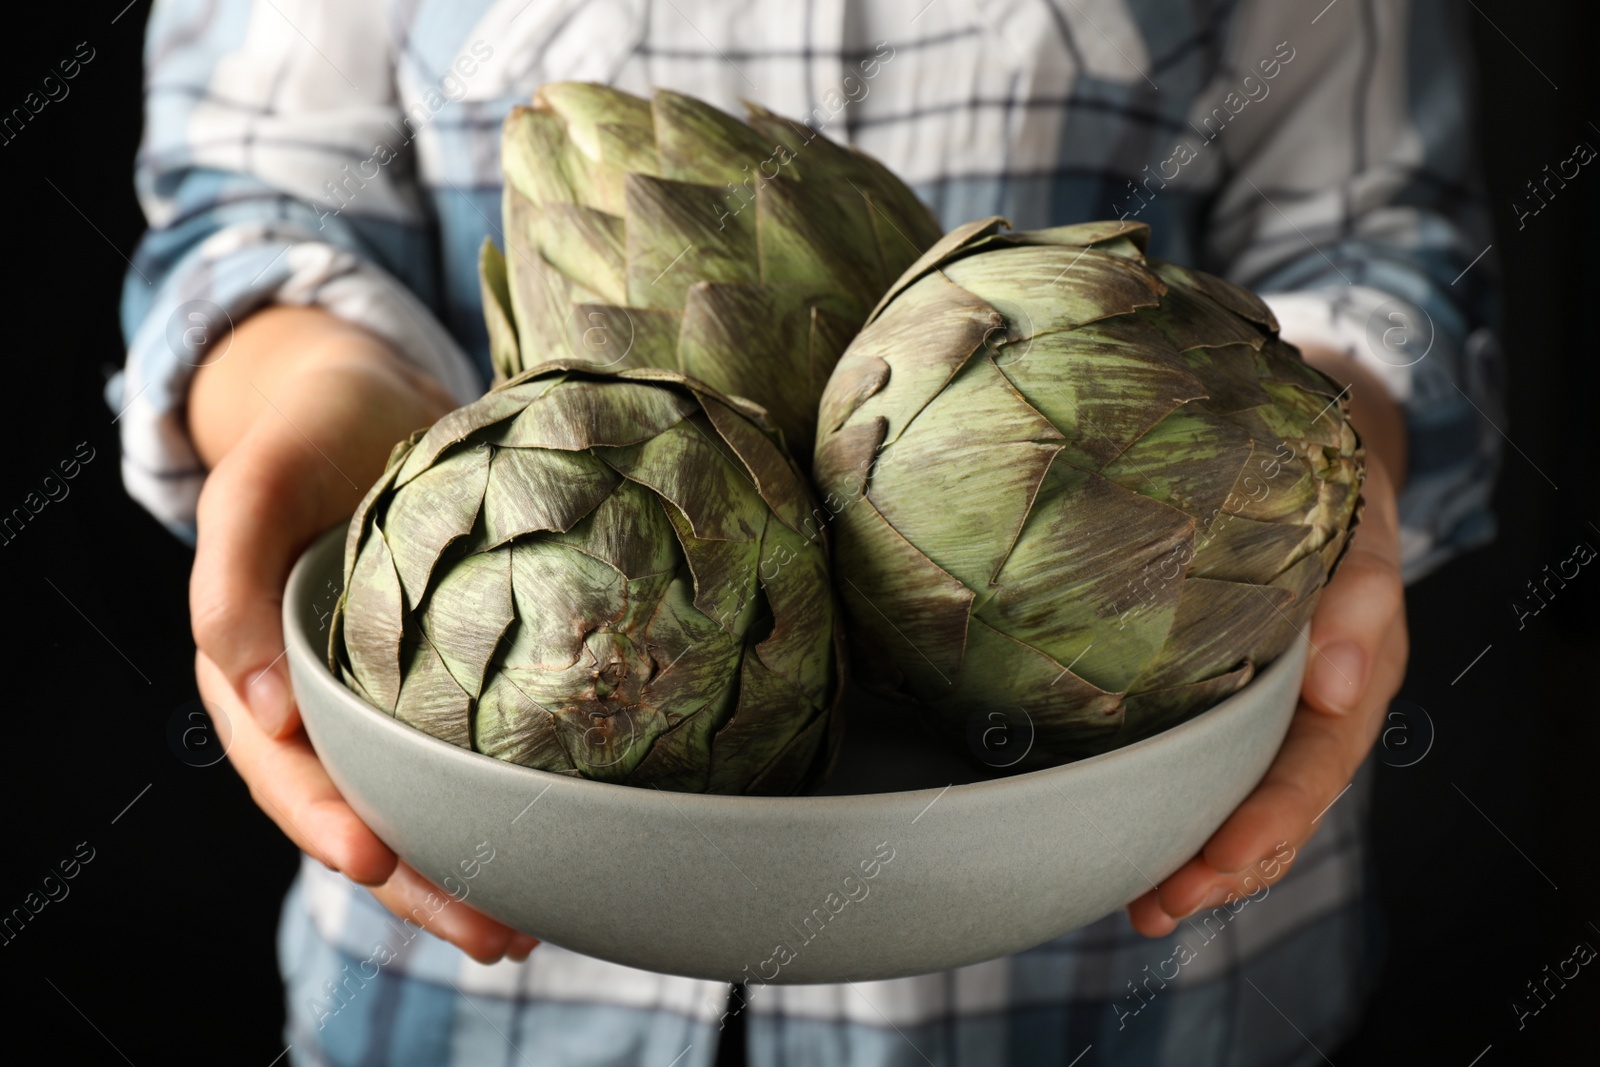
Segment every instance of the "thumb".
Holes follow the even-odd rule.
[[[1366,691],[1382,640],[1395,633],[1393,620],[1404,615],[1404,602],[1395,496],[1381,464],[1371,464],[1363,491],[1365,510],[1348,549],[1323,592],[1312,617],[1311,640],[1314,649],[1301,694],[1307,703],[1322,712],[1343,716],[1357,707]]]
[[[264,432],[259,424],[208,476],[197,510],[198,537],[190,584],[191,623],[196,646],[213,661],[268,736],[281,737],[293,732],[298,722],[289,681],[281,621],[282,595],[290,568],[305,545],[349,510],[350,501],[333,502],[323,487],[325,481],[306,461],[304,450]]]

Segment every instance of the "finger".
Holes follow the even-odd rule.
[[[518,932],[513,935],[506,953],[507,957],[517,962],[524,962],[535,948],[541,944],[540,940],[531,936]]]
[[[253,433],[249,441],[234,450],[208,477],[197,510],[198,540],[189,589],[193,637],[269,736],[287,736],[298,725],[284,655],[281,621],[282,590],[295,557],[323,527],[312,481],[297,474],[305,467],[267,435]]]
[[[377,885],[389,878],[398,860],[394,853],[368,828],[342,798],[302,730],[282,740],[264,733],[242,706],[218,667],[201,652],[196,656],[196,672],[203,698],[223,712],[216,726],[229,760],[249,788],[254,801],[301,850],[361,884]]]
[[[399,863],[387,881],[371,890],[375,898],[398,917],[409,919],[433,935],[454,945],[478,962],[488,964],[497,962],[514,947],[520,949],[531,939],[488,917],[429,881],[409,865]]]
[[[1350,714],[1366,694],[1372,669],[1381,656],[1396,650],[1383,648],[1394,619],[1404,617],[1404,597],[1396,516],[1391,493],[1381,467],[1375,467],[1364,495],[1369,505],[1346,553],[1326,587],[1322,591],[1312,619],[1310,636],[1312,651],[1302,689],[1303,700],[1320,711],[1336,715]]]
[[[1280,752],[1261,783],[1208,842],[1202,854],[1206,862],[1218,872],[1243,872],[1258,862],[1282,842],[1298,847],[1311,837],[1328,809],[1342,796],[1381,728],[1383,711],[1404,675],[1404,659],[1391,656],[1379,659],[1368,695],[1353,715],[1335,717],[1311,710],[1304,702],[1297,711]],[[1185,884],[1163,901],[1180,909],[1193,903],[1192,886]],[[1404,619],[1394,619],[1382,639],[1392,647],[1404,641]]]
[[[1166,912],[1160,905],[1158,891],[1152,890],[1142,895],[1128,905],[1128,912],[1131,924],[1136,931],[1146,937],[1162,937],[1171,933],[1177,927],[1177,920]]]

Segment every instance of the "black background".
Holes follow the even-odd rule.
[[[3,827],[0,913],[8,913],[84,841],[95,850],[62,901],[50,904],[0,951],[0,1018],[66,1063],[222,1062],[265,1066],[284,1049],[273,931],[297,853],[256,808],[227,763],[196,769],[175,756],[168,729],[195,696],[185,593],[191,553],[126,498],[120,484],[116,431],[99,391],[124,351],[115,313],[124,271],[143,226],[130,181],[140,121],[141,36],[148,3],[106,2],[9,6],[3,18],[0,112],[8,112],[84,40],[96,51],[63,100],[49,104],[0,154],[0,247],[6,251],[0,512],[10,511],[85,440],[96,451],[63,500],[48,505],[0,554],[5,605]],[[1497,234],[1485,271],[1500,259],[1508,310],[1503,338],[1511,368],[1507,452],[1496,500],[1502,533],[1491,548],[1463,557],[1408,591],[1414,655],[1402,696],[1425,710],[1436,732],[1429,754],[1411,767],[1380,766],[1375,822],[1380,893],[1387,906],[1389,957],[1363,1034],[1330,1059],[1347,1063],[1594,1063],[1591,1014],[1600,1004],[1600,974],[1586,969],[1519,1030],[1511,1002],[1583,940],[1600,946],[1600,842],[1595,834],[1600,578],[1587,569],[1520,631],[1510,602],[1582,540],[1600,546],[1600,478],[1595,469],[1597,375],[1589,325],[1600,291],[1600,174],[1588,168],[1520,232],[1511,205],[1526,182],[1570,155],[1576,141],[1600,144],[1593,5],[1479,0],[1468,13],[1481,68],[1480,125]]]

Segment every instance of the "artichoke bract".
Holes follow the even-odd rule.
[[[345,558],[345,583],[332,626],[330,662],[343,681],[374,706],[451,744],[541,770],[680,791],[789,794],[823,773],[838,748],[840,672],[828,562],[822,540],[801,532],[812,505],[808,489],[753,407],[670,372],[647,369],[610,374],[554,362],[508,381],[398,446],[351,523]]]
[[[1255,295],[1224,280],[1144,255],[1148,226],[1104,221],[1030,232],[1004,232],[1004,220],[990,218],[954,230],[894,285],[834,371],[822,404],[814,474],[833,535],[834,565],[858,676],[869,686],[917,699],[947,731],[969,730],[974,716],[1027,716],[1033,745],[1023,768],[1108,750],[1168,727],[1239,689],[1302,631],[1358,517],[1365,458],[1339,389],[1278,337],[1274,315]]]
[[[502,137],[504,255],[486,240],[480,266],[493,365],[501,378],[554,358],[581,360],[610,368],[659,367],[693,376],[725,394],[746,397],[765,407],[798,461],[809,464],[818,400],[837,359],[890,283],[942,234],[932,214],[901,181],[875,160],[751,104],[747,124],[689,96],[659,90],[650,101],[599,84],[552,83],[507,117]]]

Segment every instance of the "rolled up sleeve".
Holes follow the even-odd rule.
[[[1504,415],[1494,256],[1473,131],[1471,51],[1458,7],[1433,0],[1341,3],[1325,9],[1314,24],[1299,7],[1257,0],[1240,8],[1230,35],[1234,71],[1251,69],[1260,58],[1291,54],[1264,98],[1252,102],[1218,141],[1224,146],[1226,177],[1213,209],[1208,258],[1227,276],[1264,294],[1289,341],[1332,347],[1375,372],[1404,411],[1408,441],[1407,482],[1400,499],[1403,566],[1408,581],[1422,576],[1455,554],[1490,540],[1496,528],[1488,504],[1500,461]]]
[[[155,4],[146,40],[146,128],[136,167],[137,190],[149,224],[123,288],[122,321],[128,348],[126,367],[108,384],[107,402],[119,415],[124,483],[131,495],[178,535],[193,540],[195,506],[206,474],[186,429],[185,402],[195,368],[209,358],[227,358],[211,348],[236,323],[270,303],[321,307],[388,340],[403,357],[434,377],[461,403],[479,394],[484,386],[471,360],[440,323],[436,238],[418,188],[395,89],[382,0],[217,0],[207,3],[172,0]]]

